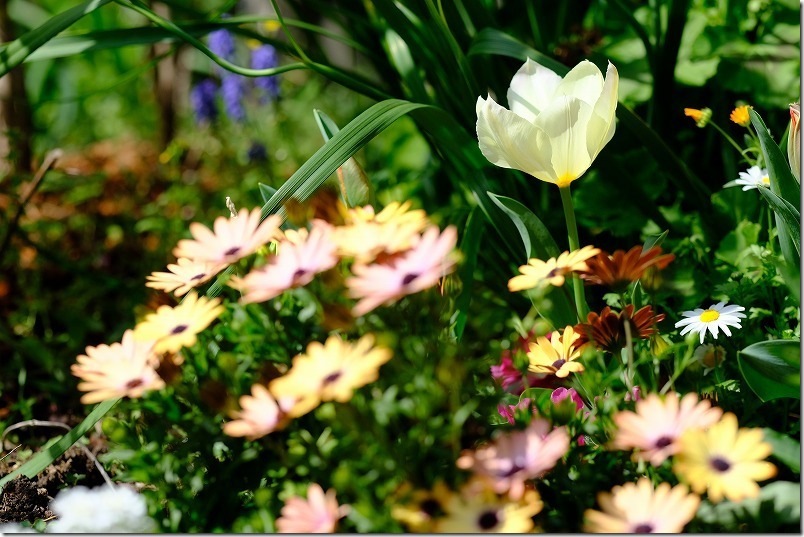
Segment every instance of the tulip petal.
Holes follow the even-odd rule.
[[[551,155],[552,170],[556,177],[556,183],[561,187],[565,186],[582,175],[590,166],[592,161],[587,150],[586,127],[593,108],[581,100],[568,96],[554,99],[549,108],[543,111],[536,120],[536,126],[542,129],[547,137],[552,148]]]
[[[552,151],[550,141],[542,130],[516,114],[504,108],[490,97],[486,100],[478,98],[476,109],[478,118],[476,127],[480,150],[491,163],[501,167],[517,169],[547,182],[556,182],[556,177],[550,164]]]
[[[588,60],[584,60],[574,67],[564,78],[556,90],[554,99],[561,95],[571,96],[593,107],[600,97],[603,90],[604,84],[603,76],[597,66]]]
[[[507,95],[508,103],[511,111],[533,123],[536,116],[550,104],[558,87],[561,83],[561,77],[551,70],[528,58],[526,62],[513,77]]]
[[[587,147],[590,158],[594,160],[601,150],[613,137],[616,124],[615,118],[617,102],[619,77],[618,72],[613,64],[609,63],[602,92],[594,108],[587,130]]]

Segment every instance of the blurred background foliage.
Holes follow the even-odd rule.
[[[26,91],[2,91],[8,153],[0,183],[0,238],[10,235],[0,257],[0,354],[6,367],[0,379],[0,427],[26,418],[55,419],[75,424],[84,414],[69,367],[86,346],[118,340],[137,316],[165,300],[144,286],[145,276],[173,261],[169,254],[192,220],[209,223],[227,210],[223,200],[229,195],[238,208],[262,205],[259,183],[278,188],[323,144],[312,110],[321,109],[341,128],[378,100],[392,97],[436,106],[449,114],[458,146],[474,145],[475,101],[488,93],[502,99],[524,49],[569,67],[586,58],[601,66],[613,61],[620,73],[620,103],[643,120],[658,142],[621,120],[615,137],[573,191],[582,242],[611,251],[642,243],[646,236],[670,230],[663,247],[678,256],[655,300],[673,312],[698,307],[705,299],[725,291],[736,303],[755,303],[751,315],[764,321],[744,342],[793,335],[798,329],[783,312],[787,290],[771,263],[743,255],[749,245],[770,239],[756,193],[721,187],[747,166],[737,151],[712,128],[698,129],[682,109],[711,107],[714,120],[741,143],[745,130],[727,120],[733,107],[748,103],[758,110],[779,142],[789,122],[787,105],[800,95],[799,5],[791,0],[583,0],[568,2],[467,0],[439,3],[440,13],[430,1],[287,0],[278,4],[294,39],[290,42],[268,0],[178,0],[151,2],[146,6],[208,44],[209,32],[224,27],[237,36],[234,64],[248,67],[250,54],[262,43],[277,47],[279,66],[301,61],[309,68],[278,74],[279,93],[267,101],[250,89],[243,97],[244,119],[229,117],[222,95],[216,95],[217,118],[199,121],[191,94],[204,79],[219,87],[226,74],[198,49],[155,27],[126,0],[119,0],[92,11],[2,79],[11,87],[18,77]],[[378,386],[375,402],[356,405],[393,425],[403,443],[416,441],[432,430],[447,437],[431,440],[435,450],[471,443],[448,436],[454,423],[428,423],[434,413],[462,409],[467,400],[444,401],[456,380],[485,374],[516,334],[515,318],[531,306],[526,297],[508,293],[504,284],[525,259],[519,244],[500,243],[507,220],[497,212],[481,236],[465,338],[459,348],[426,351],[443,361],[422,372],[395,365],[394,381]],[[379,205],[407,198],[441,224],[463,225],[485,190],[516,199],[538,215],[563,250],[567,245],[557,189],[516,172],[494,168],[474,177],[475,169],[453,160],[420,118],[402,117],[356,154],[376,190]],[[193,454],[164,457],[158,443],[174,433],[166,430],[124,431],[133,425],[107,425],[104,432],[144,442],[140,451],[116,455],[118,461],[142,458],[135,466],[175,476]],[[3,41],[10,41],[75,4],[65,0],[1,0]],[[319,467],[331,452],[326,437],[344,438],[361,425],[332,418],[332,405],[323,405],[308,426],[321,429],[292,440],[319,454]],[[334,473],[333,484],[358,496],[378,483],[370,467]],[[254,510],[237,521],[234,531],[263,528],[261,504],[278,503],[277,498],[246,498]],[[749,418],[763,424],[758,400],[724,390],[723,405],[749,408]],[[49,151],[58,148],[64,152],[24,205],[34,173]],[[225,486],[234,468],[205,469],[206,486]],[[187,496],[171,500],[176,513],[198,499],[196,485],[181,482]],[[233,522],[175,520],[171,529],[196,530]],[[218,433],[204,432],[201,410],[180,409],[213,444]],[[421,341],[412,329],[402,355],[421,356]],[[493,415],[494,403],[478,394],[480,408]],[[373,530],[372,522],[351,518],[358,531]],[[592,310],[600,310],[607,297],[592,295]],[[292,457],[271,471],[303,463]],[[365,476],[358,485],[347,484],[349,474]],[[248,460],[222,451],[219,460]],[[398,452],[416,453],[415,446],[402,445]],[[404,460],[411,469],[425,462]]]

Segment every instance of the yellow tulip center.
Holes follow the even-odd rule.
[[[720,316],[719,312],[715,310],[710,309],[703,312],[700,316],[701,322],[708,323],[717,320]]]
[[[568,173],[562,175],[557,179],[556,183],[558,187],[562,188],[567,186],[571,184],[571,182],[578,178],[578,177]]]

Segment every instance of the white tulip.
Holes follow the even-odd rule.
[[[507,95],[510,111],[489,98],[485,99],[479,97],[476,105],[478,142],[482,153],[492,163],[501,167],[518,169],[539,179],[565,187],[584,173],[614,134],[619,77],[616,68],[609,62],[605,80],[599,69],[591,62],[584,60],[572,69],[563,79],[550,69],[528,59],[512,79]]]

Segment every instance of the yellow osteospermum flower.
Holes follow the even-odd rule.
[[[730,120],[735,123],[741,126],[746,127],[750,124],[750,119],[749,110],[753,107],[747,105],[737,107],[731,112],[730,116]]]
[[[756,497],[760,491],[757,481],[768,479],[776,475],[776,467],[772,464],[762,460],[773,452],[770,444],[762,441],[763,434],[761,429],[738,428],[737,417],[731,413],[726,413],[720,422],[712,426],[708,430],[692,429],[684,433],[679,440],[679,451],[675,458],[673,470],[679,477],[690,484],[692,490],[700,494],[707,492],[711,502],[716,503],[725,498],[734,502]]]
[[[649,478],[642,477],[637,483],[629,483],[614,487],[610,493],[603,492],[598,495],[598,501],[603,511],[589,509],[584,512],[585,523],[582,531],[593,533],[680,533],[685,525],[693,519],[700,503],[700,498],[693,494],[688,494],[687,486],[679,485],[672,487],[667,483],[661,483],[655,490]]]
[[[294,407],[287,412],[292,417],[297,417],[310,411],[323,401],[331,401],[346,402],[350,400],[355,389],[374,381],[378,378],[378,368],[392,357],[391,351],[383,347],[373,347],[374,339],[373,335],[366,335],[354,344],[343,340],[337,336],[330,336],[324,344],[313,342],[308,345],[306,353],[293,358],[291,370],[285,375],[272,381],[270,385],[270,390],[276,398],[291,397],[300,398]]]
[[[563,286],[566,274],[588,270],[586,261],[601,252],[597,247],[586,246],[578,250],[571,252],[564,252],[556,258],[551,258],[546,261],[533,258],[529,260],[527,265],[523,265],[518,268],[521,274],[509,280],[508,286],[510,291],[514,292],[548,285]]]
[[[553,331],[550,337],[539,337],[535,343],[530,343],[527,355],[529,362],[528,371],[545,374],[553,374],[560,378],[567,377],[570,372],[584,372],[584,366],[575,360],[581,356],[582,347],[575,348],[575,343],[581,335],[575,332],[572,326],[566,326],[562,334],[558,331]]]
[[[191,292],[186,297],[184,301],[176,307],[160,306],[156,312],[148,314],[134,329],[134,337],[140,341],[154,341],[154,351],[158,353],[169,352],[174,353],[185,347],[190,347],[196,343],[197,335],[222,313],[225,309],[217,298],[210,300],[205,297],[199,297],[195,292]]]
[[[469,481],[462,489],[460,495],[453,495],[445,506],[446,515],[436,521],[434,530],[439,533],[522,533],[531,531],[534,527],[532,517],[541,511],[543,504],[537,491],[532,489],[527,490],[521,498],[515,499],[497,494],[477,481]]]
[[[424,210],[410,210],[411,202],[404,203],[392,202],[377,214],[371,206],[351,208],[344,216],[345,225],[334,228],[332,239],[335,243],[341,256],[354,258],[361,263],[371,262],[381,253],[392,254],[405,251],[416,245],[420,238],[420,233],[429,223]]]

